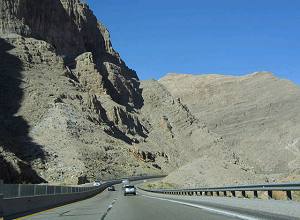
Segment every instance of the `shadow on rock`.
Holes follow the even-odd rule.
[[[9,152],[15,155],[20,160],[17,163],[18,170],[15,170],[15,165],[9,164],[10,163],[7,159],[0,155],[0,161],[1,167],[0,178],[3,178],[5,182],[45,182],[33,170],[29,165],[32,160],[39,158],[44,160],[45,154],[42,147],[32,141],[31,137],[29,137],[29,126],[25,120],[20,116],[16,115],[20,107],[23,96],[23,92],[21,88],[22,78],[21,74],[22,68],[22,63],[19,58],[8,53],[8,51],[14,48],[13,46],[4,39],[0,38],[0,145],[4,150],[5,152]],[[15,172],[20,176],[16,177]]]

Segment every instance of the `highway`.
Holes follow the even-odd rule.
[[[199,220],[216,220],[239,219],[245,219],[249,220],[260,219],[298,219],[294,217],[287,217],[282,215],[265,213],[258,210],[254,211],[248,210],[244,208],[230,208],[226,209],[219,204],[213,205],[207,205],[207,203],[196,200],[190,200],[186,197],[182,198],[162,195],[163,196],[156,196],[156,194],[151,194],[138,191],[138,195],[134,196],[124,196],[120,185],[116,185],[116,191],[105,191],[89,199],[48,210],[20,218],[17,219],[22,220],[82,220],[80,219],[89,220]]]

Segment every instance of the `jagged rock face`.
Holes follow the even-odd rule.
[[[0,34],[4,35],[17,34],[28,37],[32,37],[43,40],[51,44],[59,55],[63,56],[67,65],[73,66],[75,57],[85,52],[91,52],[94,58],[93,62],[98,66],[99,73],[103,78],[103,84],[106,88],[107,92],[113,100],[123,105],[140,108],[143,102],[139,88],[138,78],[135,72],[127,67],[118,54],[112,47],[108,31],[102,24],[98,23],[96,18],[86,4],[82,3],[78,0],[45,0],[41,1],[37,0],[0,0]]]
[[[88,91],[97,95],[106,94],[107,90],[104,86],[104,81],[103,77],[99,72],[96,67],[96,65],[94,62],[92,53],[88,52],[81,55],[76,58],[76,67],[74,75],[75,79]],[[73,72],[69,70],[71,75]]]
[[[97,69],[91,53],[85,53],[78,57],[75,69],[66,68],[62,58],[55,53],[55,49],[45,41],[15,35],[4,39],[0,38],[0,128],[0,162],[1,170],[5,168],[5,172],[0,171],[0,178],[8,182],[32,182],[37,183],[45,181],[55,183],[77,184],[78,177],[85,175],[94,178],[112,178],[116,176],[124,176],[157,171],[154,167],[147,168],[145,162],[137,160],[128,150],[135,139],[143,139],[147,134],[139,120],[137,113],[127,111],[126,107],[113,101],[102,85],[103,78]]]
[[[45,0],[41,1],[37,0],[1,0],[1,25],[0,29],[2,33],[15,33],[24,36],[29,36],[44,40],[52,44],[56,48],[58,53],[67,56],[75,56],[86,51],[90,51],[99,56],[101,53],[106,53],[106,47],[104,38],[101,34],[95,17],[85,4],[81,4],[79,0]],[[113,49],[107,48],[109,52],[113,52]]]
[[[96,18],[86,4],[82,3],[78,0],[0,0],[0,88],[1,92],[0,107],[0,167],[7,167],[7,172],[0,172],[0,179],[10,182],[43,182],[41,181],[75,183],[78,177],[85,173],[91,176],[99,175],[106,178],[122,175],[131,175],[136,172],[145,173],[143,164],[136,161],[134,157],[127,149],[133,142],[138,142],[147,136],[147,132],[139,120],[137,112],[143,104],[138,78],[135,72],[127,67],[118,54],[112,47],[108,31]]]

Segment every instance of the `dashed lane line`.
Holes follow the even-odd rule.
[[[113,206],[117,200],[117,199],[116,197],[108,207],[105,213],[102,215],[101,220],[104,220],[109,212],[113,207]]]

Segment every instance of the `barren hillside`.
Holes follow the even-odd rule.
[[[80,176],[92,180],[100,178],[111,178],[129,175],[172,173],[165,180],[182,186],[201,185],[222,185],[226,184],[270,181],[299,175],[300,162],[299,122],[300,96],[299,88],[290,82],[278,79],[267,73],[258,73],[243,77],[228,77],[216,75],[204,75],[198,76],[174,74],[169,75],[158,81],[152,80],[140,82],[137,73],[128,67],[117,52],[113,49],[108,30],[96,18],[87,5],[78,0],[0,0],[0,178],[7,182],[55,183],[76,184]]]
[[[242,161],[249,166],[256,176],[265,176],[269,181],[278,180],[287,176],[300,175],[300,156],[299,152],[300,146],[299,138],[300,124],[300,91],[299,87],[286,80],[282,80],[275,77],[270,73],[262,72],[240,77],[234,77],[218,75],[199,75],[177,74],[170,74],[158,81],[166,87],[171,94],[175,97],[180,98],[181,102],[187,105],[193,115],[207,126],[210,131],[220,136],[227,146],[235,152],[237,159]],[[190,165],[182,168],[186,174],[188,170],[196,169],[196,165]],[[193,176],[191,170],[189,175]],[[228,179],[232,176],[228,174]],[[196,164],[200,162],[193,162]]]

